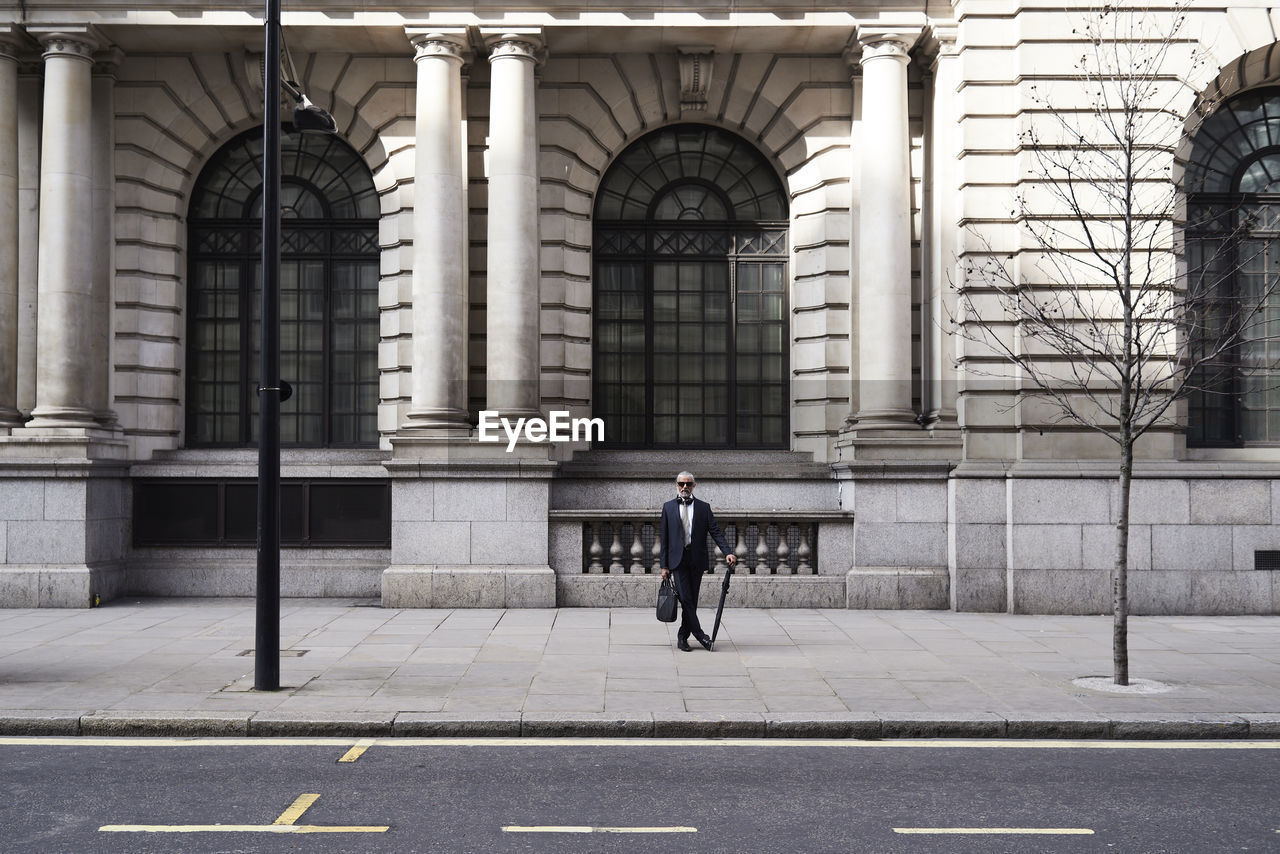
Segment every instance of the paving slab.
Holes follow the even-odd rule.
[[[713,652],[675,650],[673,627],[655,622],[650,609],[381,609],[368,600],[283,600],[280,692],[253,689],[255,603],[248,599],[125,599],[92,610],[0,609],[0,735],[488,736],[895,738],[1280,738],[1280,616],[1134,617],[1130,619],[1130,673],[1160,690],[1122,693],[1111,687],[1110,617],[974,614],[954,612],[730,609]]]

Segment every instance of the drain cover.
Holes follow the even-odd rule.
[[[304,656],[309,651],[304,649],[281,649],[278,654],[282,657],[291,657],[296,658]],[[247,649],[237,653],[237,657],[251,656],[255,655],[255,649]]]

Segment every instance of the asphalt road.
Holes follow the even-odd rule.
[[[450,743],[384,739],[351,748],[354,741],[118,741],[0,739],[0,852],[686,852],[1142,852],[1280,851],[1280,743],[1161,744],[1101,743],[1065,747],[1026,742],[713,742],[630,741],[545,743],[478,741]]]

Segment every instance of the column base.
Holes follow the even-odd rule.
[[[920,419],[916,412],[910,409],[892,408],[890,409],[863,409],[851,415],[847,423],[847,428],[864,434],[870,431],[919,429]]]
[[[550,466],[553,445],[548,442],[530,442],[521,438],[509,450],[509,438],[499,430],[498,441],[479,442],[475,431],[425,430],[403,431],[390,439],[392,450],[392,463],[416,461],[426,463],[450,465],[487,464],[506,464],[517,465],[542,462]]]
[[[0,407],[0,430],[21,428],[25,424],[26,420],[25,416],[16,408],[8,407]]]
[[[0,434],[0,458],[7,460],[33,460],[122,461],[127,458],[127,445],[119,430],[108,430],[96,425],[88,427],[54,426],[40,426],[33,421],[13,430],[6,436]]]
[[[465,444],[473,440],[475,430],[470,424],[463,424],[404,422],[399,428],[396,434],[391,440],[393,444],[401,440],[408,440],[410,444],[416,442]]]
[[[26,427],[31,428],[98,428],[102,426],[93,410],[81,407],[36,407],[32,412],[31,420],[27,422]]]
[[[894,430],[881,428],[865,430],[855,429],[842,433],[836,442],[837,461],[900,460],[960,461],[962,452],[962,439],[958,429],[923,429],[917,426]]]
[[[400,431],[409,431],[416,434],[420,431],[446,431],[449,437],[465,437],[472,429],[467,412],[460,409],[442,408],[436,409],[410,410],[400,427]]]

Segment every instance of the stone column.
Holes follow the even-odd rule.
[[[43,63],[38,54],[28,54],[19,66],[18,89],[18,217],[19,221],[18,270],[18,372],[17,405],[20,412],[28,413],[35,407],[36,339],[38,291],[37,287],[39,190],[41,105],[43,86]]]
[[[19,273],[18,114],[18,48],[0,38],[0,430],[19,426],[23,420],[17,408],[18,358]]]
[[[94,247],[91,76],[94,39],[85,33],[52,33],[43,35],[45,73],[40,194],[38,281],[39,302],[36,405],[29,427],[97,427],[90,386],[95,374],[93,363],[93,282],[95,265],[101,262],[88,247]]]
[[[537,121],[535,101],[535,72],[540,44],[536,36],[505,33],[490,41],[491,87],[488,175],[487,352],[487,408],[499,410],[505,417],[535,416],[539,410],[539,297],[540,261],[538,227]]]
[[[115,266],[114,213],[115,174],[114,169],[114,79],[123,54],[117,48],[96,53],[92,74],[92,178],[93,256],[90,318],[92,325],[92,373],[89,384],[89,402],[100,425],[114,428],[117,416],[112,409],[112,337],[114,312],[113,287]]]
[[[467,352],[466,329],[467,300],[465,224],[467,215],[463,156],[461,71],[464,61],[464,37],[432,32],[413,37],[417,70],[415,141],[412,400],[405,428],[468,428],[466,389]]]
[[[853,417],[853,426],[859,431],[914,427],[915,415],[912,405],[911,240],[910,151],[907,99],[908,52],[917,36],[894,33],[861,36],[862,100],[862,139],[858,156],[860,164],[860,213],[857,240],[858,269],[857,292],[858,326],[858,410]]]
[[[932,322],[923,333],[931,336],[930,393],[923,406],[928,422],[941,428],[955,428],[957,419],[956,399],[958,383],[955,367],[955,342],[950,334],[956,312],[954,281],[957,258],[958,201],[959,193],[957,163],[960,148],[958,128],[958,108],[959,60],[956,48],[956,27],[934,27],[933,36],[938,50],[933,63],[933,98],[931,116],[931,164],[932,202],[930,216],[930,295]]]

